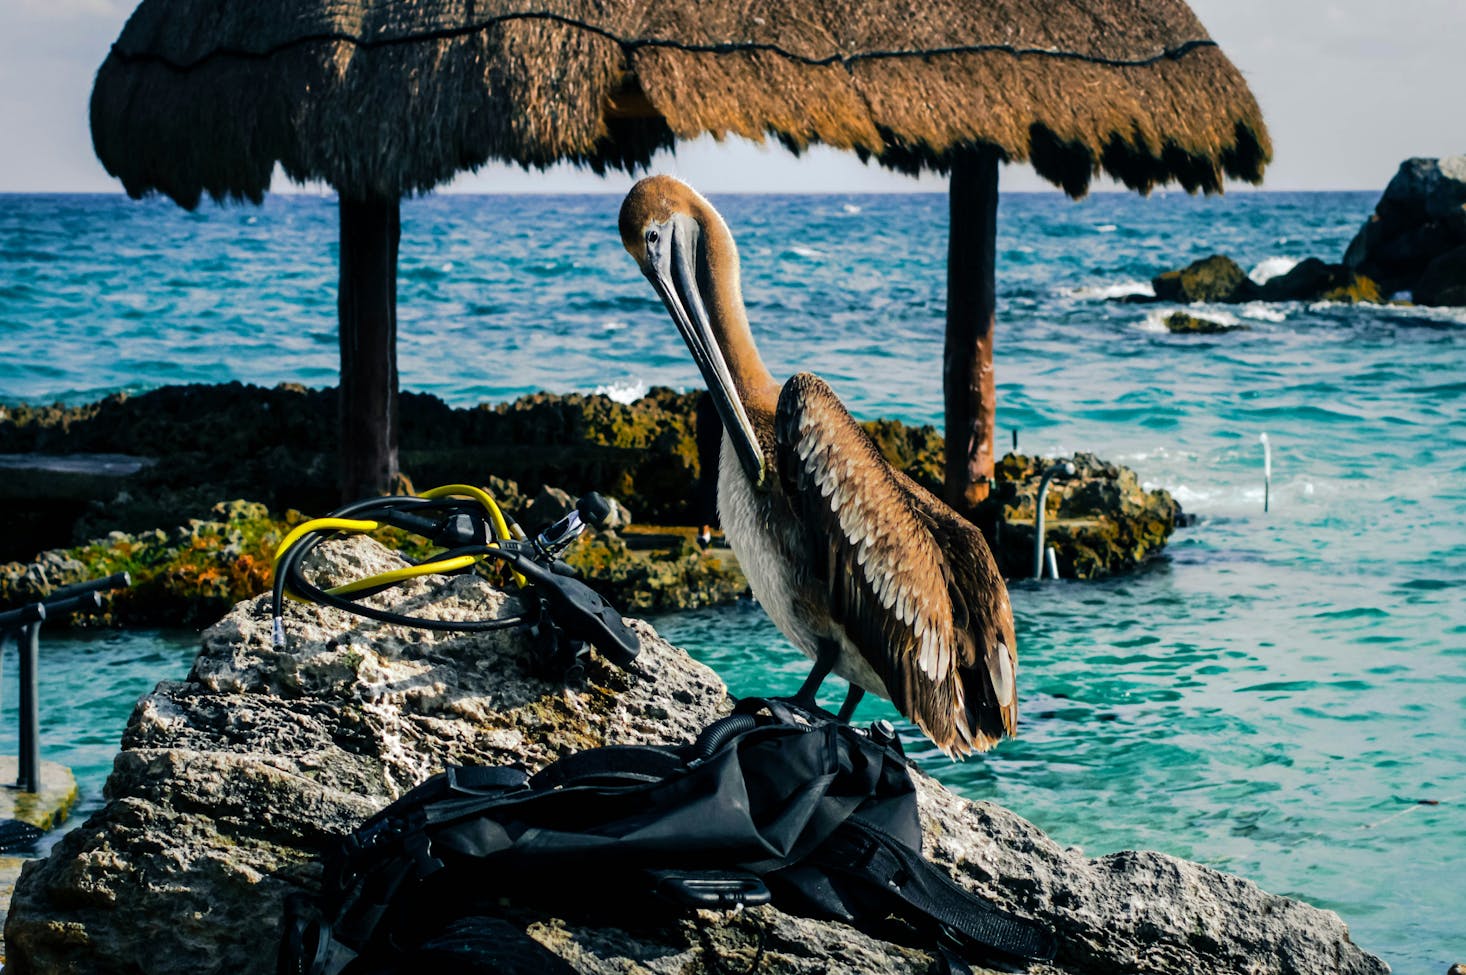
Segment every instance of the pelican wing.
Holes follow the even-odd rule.
[[[1016,659],[1008,594],[979,530],[892,467],[822,379],[801,372],[782,387],[775,420],[777,465],[782,485],[808,537],[808,550],[816,555],[810,571],[827,586],[832,619],[882,679],[893,703],[947,753],[957,755],[987,748],[1016,728]]]

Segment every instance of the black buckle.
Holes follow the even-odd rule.
[[[734,870],[691,871],[687,870],[646,870],[653,894],[659,898],[682,907],[700,909],[723,910],[767,904],[771,899],[771,893],[759,877],[749,872]]]

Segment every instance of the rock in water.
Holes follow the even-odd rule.
[[[1248,326],[1238,323],[1226,323],[1202,316],[1197,316],[1178,311],[1165,316],[1164,325],[1169,332],[1179,334],[1217,334],[1235,331],[1248,330]]]
[[[162,683],[134,709],[108,785],[106,807],[60,841],[49,858],[26,865],[5,928],[9,973],[84,972],[155,975],[271,972],[284,895],[318,885],[317,852],[331,839],[447,763],[517,763],[533,770],[569,752],[608,743],[684,741],[727,706],[723,686],[714,675],[639,622],[641,678],[592,661],[582,686],[570,689],[536,676],[529,640],[521,628],[473,635],[398,629],[315,607],[290,607],[288,653],[272,650],[267,599],[241,603],[206,635],[188,679]],[[1337,915],[1263,892],[1246,881],[1158,853],[1127,852],[1088,860],[997,805],[963,800],[919,774],[927,854],[962,883],[1009,907],[1044,919],[1058,931],[1060,955],[1044,972],[1386,973],[1385,964],[1354,946]],[[766,907],[726,914],[705,912],[650,921],[633,932],[595,926],[594,921],[511,912],[509,920],[582,973],[736,971],[923,975],[932,965],[929,956],[835,924],[809,921]],[[436,603],[442,616],[477,618],[517,613],[516,602],[473,577],[418,583],[405,598]],[[361,574],[396,564],[384,548],[358,537],[319,552],[327,571]]]
[[[1412,296],[1415,302],[1420,305],[1466,307],[1466,244],[1443,253],[1430,262],[1414,285]]]
[[[1438,159],[1416,158],[1406,160],[1388,185],[1370,218],[1350,243],[1344,256],[1344,265],[1378,281],[1388,293],[1403,290],[1414,291],[1427,267],[1440,256],[1466,243],[1466,155]],[[1416,296],[1415,301],[1432,304]]]
[[[1380,303],[1384,300],[1377,284],[1369,278],[1341,264],[1328,264],[1313,256],[1301,261],[1289,271],[1271,279],[1259,287],[1258,298],[1267,301],[1335,301],[1347,303],[1368,302]]]
[[[1196,302],[1218,302],[1233,303],[1251,300],[1256,297],[1258,287],[1234,260],[1218,253],[1180,270],[1165,272],[1153,279],[1152,284],[1157,300],[1187,303]]]

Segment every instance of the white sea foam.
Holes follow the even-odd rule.
[[[1287,319],[1286,311],[1264,302],[1253,302],[1243,305],[1240,309],[1241,317],[1252,320],[1279,323]]]
[[[1067,292],[1070,297],[1085,299],[1112,299],[1132,295],[1141,295],[1154,297],[1154,290],[1149,282],[1133,280],[1104,285],[1085,286],[1073,289]]]
[[[1118,226],[1114,224],[1102,224],[1095,227],[1096,232],[1104,234],[1113,233],[1118,230]]]
[[[594,393],[600,395],[604,395],[616,402],[628,405],[645,396],[649,388],[647,383],[639,381],[633,381],[625,384],[613,383],[596,387]]]
[[[613,320],[604,322],[602,327],[604,331],[613,332],[623,330],[628,327],[628,323],[623,321]]]
[[[1169,333],[1166,320],[1175,310],[1170,308],[1151,309],[1137,327],[1142,331],[1157,333]],[[1237,317],[1225,311],[1209,309],[1204,312],[1188,311],[1193,317],[1225,326],[1235,326],[1241,323]]]
[[[825,256],[823,252],[816,249],[798,245],[789,247],[789,251],[796,255],[809,259],[816,259]]]
[[[1299,263],[1297,259],[1287,257],[1275,256],[1264,259],[1249,272],[1249,278],[1255,283],[1261,285],[1271,279],[1288,273]]]
[[[848,203],[842,204],[842,209],[845,214],[852,215],[862,212],[862,208],[858,205]]]

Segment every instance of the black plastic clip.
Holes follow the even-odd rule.
[[[771,892],[757,875],[743,871],[724,870],[691,871],[685,870],[646,870],[652,893],[659,898],[684,908],[723,910],[767,904],[771,899]]]

